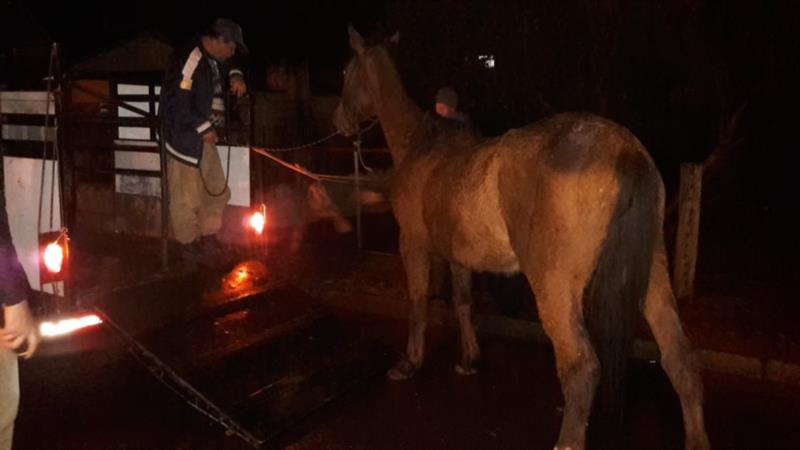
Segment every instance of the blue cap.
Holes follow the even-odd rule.
[[[236,44],[238,50],[246,54],[250,52],[245,45],[243,39],[242,30],[240,26],[232,20],[224,18],[219,18],[214,21],[211,29],[220,36],[227,40]]]

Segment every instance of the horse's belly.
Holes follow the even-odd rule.
[[[509,246],[500,241],[495,241],[487,240],[480,245],[464,246],[460,246],[454,249],[453,260],[473,271],[482,272],[505,273],[515,273],[519,271],[519,262],[515,254]]]
[[[435,185],[430,200],[425,209],[424,219],[432,238],[437,241],[434,245],[448,259],[474,271],[481,271],[503,273],[511,273],[519,271],[519,262],[510,242],[507,226],[501,212],[497,182],[497,167],[488,160],[466,176],[445,172],[437,174],[439,178],[460,180],[459,182]]]
[[[460,220],[453,224],[440,223],[432,226],[436,229],[432,234],[437,243],[435,245],[446,258],[474,271],[480,271],[502,273],[513,273],[519,271],[519,263],[516,255],[511,246],[505,227],[501,224],[492,224],[484,221],[466,220]]]

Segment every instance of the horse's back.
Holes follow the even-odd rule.
[[[491,139],[486,139],[466,148],[457,141],[438,140],[437,147],[404,162],[396,181],[393,204],[402,230],[442,256],[475,270],[501,272],[518,272],[520,259],[547,259],[555,253],[575,254],[575,258],[590,259],[601,243],[615,205],[618,186],[617,162],[623,152],[641,153],[647,158],[641,145],[624,127],[594,115],[573,113],[558,115]]]

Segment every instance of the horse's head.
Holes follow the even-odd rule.
[[[341,134],[348,136],[354,134],[358,131],[360,122],[376,117],[376,109],[372,93],[370,92],[369,75],[370,59],[376,57],[378,53],[386,51],[382,46],[368,46],[363,38],[351,25],[348,29],[350,46],[355,53],[346,66],[344,73],[344,82],[339,104],[334,113],[334,124]]]

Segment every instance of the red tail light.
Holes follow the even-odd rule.
[[[259,210],[252,213],[250,217],[248,222],[250,227],[254,230],[257,235],[261,235],[263,233],[266,223],[266,217],[265,206],[266,205],[262,204]]]

